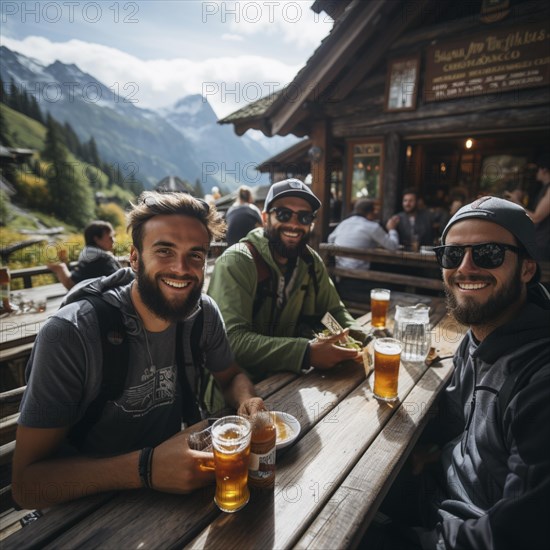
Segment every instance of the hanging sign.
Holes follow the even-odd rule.
[[[424,97],[425,102],[446,100],[541,86],[550,85],[550,33],[548,21],[540,23],[493,31],[451,42],[443,42],[429,47],[426,52],[426,63]]]

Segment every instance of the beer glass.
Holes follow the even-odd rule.
[[[392,338],[379,338],[374,341],[374,394],[378,399],[389,402],[396,400],[398,395],[398,377],[402,347],[400,341]]]
[[[222,511],[229,512],[234,512],[244,507],[249,500],[248,477],[248,471],[250,450],[251,430],[250,422],[246,418],[238,416],[227,416],[216,420],[211,429],[214,457],[216,484],[215,502]]]
[[[388,310],[391,291],[387,289],[372,289],[370,294],[371,300],[371,323],[374,328],[384,328],[386,325],[386,319]]]

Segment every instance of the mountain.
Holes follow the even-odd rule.
[[[82,71],[75,64],[65,64],[57,61],[48,66],[2,46],[0,50],[0,74],[8,93],[11,80],[35,97],[44,113],[49,112],[60,122],[68,122],[83,143],[94,137],[101,157],[108,162],[117,163],[125,176],[133,174],[151,187],[167,175],[179,176],[193,183],[198,179],[206,193],[215,185],[226,191],[234,190],[241,184],[256,185],[267,182],[266,176],[260,176],[252,167],[272,155],[274,151],[264,148],[260,142],[247,136],[237,137],[230,126],[218,126],[215,113],[205,99],[199,95],[182,98],[173,107],[156,111],[139,107],[139,86],[135,82],[107,87],[93,76]]]
[[[230,126],[222,126],[217,124],[217,117],[213,109],[203,96],[199,94],[184,97],[176,102],[173,107],[159,110],[159,114],[193,146],[196,156],[202,167],[203,175],[214,176],[223,187],[235,188],[230,184],[232,180],[237,184],[248,184],[257,185],[261,183],[267,183],[267,175],[263,176],[254,170],[254,166],[269,157],[269,151],[258,142],[247,136],[238,137]],[[210,187],[203,185],[204,191],[209,191]]]

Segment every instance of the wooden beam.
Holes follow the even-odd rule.
[[[384,143],[383,171],[382,190],[382,220],[388,220],[395,212],[395,207],[398,201],[398,197],[402,191],[400,183],[401,181],[401,168],[400,164],[401,154],[401,137],[396,132],[391,132],[386,135]]]
[[[356,2],[356,9],[352,19],[349,15],[332,30],[331,35],[317,50],[312,58],[297,76],[289,87],[295,97],[294,101],[289,101],[288,96],[279,98],[280,106],[274,110],[271,120],[271,127],[273,135],[281,133],[282,129],[292,124],[291,120],[298,116],[298,120],[304,118],[303,107],[305,101],[315,101],[323,91],[334,79],[340,71],[343,63],[345,64],[376,27],[382,9],[394,9],[400,5],[396,2],[387,3],[383,0],[375,0],[367,2]]]
[[[398,14],[387,28],[380,29],[380,36],[375,40],[373,44],[365,42],[360,57],[352,62],[348,68],[346,74],[340,75],[340,81],[335,90],[336,93],[331,96],[330,101],[337,102],[345,98],[365,77],[386,55],[388,50],[393,42],[406,31],[406,29],[414,25],[423,14],[429,4],[433,4],[434,0],[416,0],[403,7],[404,13]]]
[[[319,147],[322,152],[321,159],[317,162],[311,162],[312,184],[312,192],[322,201],[322,206],[317,215],[317,219],[312,234],[311,243],[316,249],[320,242],[324,240],[328,234],[330,207],[330,166],[332,146],[331,139],[331,133],[328,119],[321,119],[314,122],[311,137],[311,145]]]
[[[455,135],[464,135],[468,133],[475,133],[475,135],[528,130],[537,131],[547,131],[547,122],[550,118],[550,106],[541,106],[533,109],[522,108],[492,111],[462,114],[454,116],[427,118],[403,121],[392,121],[388,118],[373,124],[371,119],[355,115],[345,119],[333,120],[333,132],[336,137],[362,137],[377,136],[392,132],[396,132],[408,139],[414,135],[431,135],[441,138],[442,134]]]

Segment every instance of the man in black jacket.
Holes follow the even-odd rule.
[[[451,219],[442,234],[443,246],[435,248],[442,271],[450,314],[470,328],[454,357],[455,370],[441,401],[439,413],[429,431],[430,444],[413,452],[413,473],[422,473],[396,485],[385,509],[393,518],[406,519],[411,524],[423,524],[426,529],[416,529],[422,548],[444,549],[489,549],[546,548],[550,537],[547,514],[550,497],[550,339],[550,296],[536,281],[539,275],[534,225],[522,207],[500,198],[484,197],[461,208]],[[391,505],[401,504],[401,513]],[[419,509],[422,517],[413,517]]]

